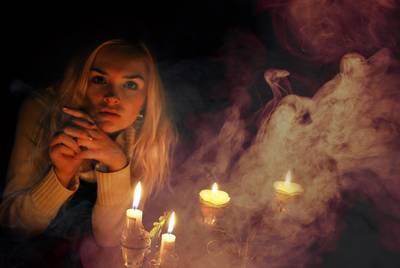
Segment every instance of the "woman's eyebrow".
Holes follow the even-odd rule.
[[[124,79],[140,79],[144,81],[145,80],[143,76],[140,74],[133,74],[129,75],[123,76]],[[104,75],[108,75],[109,74],[105,71],[101,69],[96,67],[93,67],[92,66],[91,71],[94,71]]]
[[[123,78],[128,79],[140,79],[144,81],[144,77],[142,75],[138,74],[133,74],[131,75],[123,76]]]
[[[92,67],[91,70],[99,73],[104,75],[108,75],[106,72],[98,68],[94,67]]]

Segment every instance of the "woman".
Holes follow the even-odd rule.
[[[145,46],[141,44],[132,44],[119,40],[111,40],[100,45],[83,59],[79,59],[69,66],[61,83],[47,91],[44,97],[28,101],[22,108],[17,129],[15,144],[9,167],[8,180],[3,196],[0,213],[0,218],[3,225],[33,235],[51,230],[68,236],[85,225],[84,218],[89,220],[96,242],[103,246],[114,246],[119,244],[126,209],[131,207],[133,186],[140,180],[144,186],[144,199],[159,188],[163,184],[169,165],[169,158],[174,132],[166,111],[164,95],[154,60]],[[81,202],[89,195],[94,195],[94,204],[89,210],[89,217],[81,217],[89,202]],[[93,186],[97,181],[97,190]]]

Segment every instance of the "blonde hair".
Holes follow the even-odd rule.
[[[152,192],[156,192],[164,183],[169,171],[170,165],[171,149],[176,140],[175,130],[168,114],[164,92],[154,58],[144,44],[140,43],[136,44],[131,44],[122,40],[110,40],[99,45],[87,56],[82,59],[78,58],[70,64],[66,71],[63,79],[59,85],[48,89],[46,97],[50,97],[50,106],[43,119],[38,138],[39,148],[42,148],[41,155],[45,154],[48,159],[48,143],[51,137],[61,127],[64,120],[60,108],[66,106],[82,110],[89,78],[89,74],[95,59],[99,52],[104,48],[113,46],[117,49],[127,49],[130,54],[143,60],[147,63],[149,72],[149,78],[147,88],[147,94],[144,106],[144,119],[140,129],[136,134],[136,137],[129,152],[132,154],[127,157],[131,159],[132,181],[140,180],[144,186],[145,197],[148,197]]]

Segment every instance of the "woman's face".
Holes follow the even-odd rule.
[[[135,57],[122,49],[107,47],[99,51],[90,72],[85,102],[85,107],[87,111],[96,122],[99,128],[109,134],[118,132],[130,126],[136,119],[145,102],[149,75],[146,63],[144,59]]]

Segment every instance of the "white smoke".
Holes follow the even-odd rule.
[[[311,99],[290,94],[282,99],[271,116],[264,115],[258,132],[249,148],[242,147],[247,137],[246,124],[240,116],[237,104],[225,110],[226,120],[218,135],[202,140],[201,146],[177,168],[172,175],[175,179],[174,192],[163,200],[163,205],[168,204],[176,209],[178,217],[183,221],[176,229],[181,250],[181,261],[188,267],[266,267],[305,267],[318,262],[322,253],[335,248],[335,243],[340,236],[344,223],[341,218],[341,208],[353,206],[344,196],[351,196],[350,200],[366,199],[371,201],[379,223],[380,241],[391,250],[400,251],[400,209],[398,205],[400,200],[400,114],[397,110],[400,102],[400,76],[397,69],[399,65],[392,58],[388,50],[383,49],[367,60],[358,54],[348,54],[343,57],[339,74],[329,81]],[[218,180],[222,188],[229,192],[232,198],[232,205],[225,215],[223,228],[215,232],[210,232],[199,223],[198,193],[201,189],[209,187],[214,180]],[[287,204],[283,210],[273,190],[273,181],[282,180],[288,170],[293,171],[293,180],[305,188],[303,196]]]

